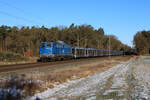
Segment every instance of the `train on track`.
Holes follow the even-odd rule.
[[[77,47],[73,47],[72,45],[64,43],[63,41],[59,41],[55,42],[41,42],[40,45],[40,55],[38,61],[46,62],[55,60],[59,60],[70,59],[75,58],[73,59],[82,58],[93,57],[108,56],[118,56],[123,54],[123,51],[115,50],[109,50],[99,49],[91,48]]]

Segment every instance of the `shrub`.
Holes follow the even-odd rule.
[[[1,50],[0,55],[0,61],[7,61],[11,62],[12,61],[19,61],[28,60],[28,59],[24,57],[19,54],[14,53],[10,52],[2,52]]]
[[[23,75],[11,75],[10,79],[4,82],[5,81],[1,82],[0,81],[1,86],[0,87],[0,100],[22,100],[22,99],[27,97],[32,96],[36,93],[36,91],[41,89],[42,87],[40,86],[42,86],[40,82],[36,82],[38,81],[31,79],[33,78],[29,79],[25,79],[25,76]]]

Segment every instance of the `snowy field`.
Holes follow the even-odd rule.
[[[150,100],[150,57],[141,57],[138,59],[133,58],[126,62],[123,62],[115,66],[114,66],[103,72],[98,72],[92,75],[90,75],[86,77],[74,80],[68,81],[64,83],[57,85],[54,84],[55,87],[52,89],[48,89],[45,91],[37,93],[34,96],[25,98],[24,100]],[[20,92],[19,91],[13,90],[15,96],[15,92]],[[1,88],[0,90],[0,97],[1,95]]]
[[[96,73],[93,75],[83,78],[77,80],[69,81],[63,84],[56,86],[52,89],[50,89],[41,93],[38,93],[34,96],[30,98],[27,98],[27,100],[32,100],[38,97],[39,98],[42,100],[150,100],[150,58],[146,57],[142,57],[136,61],[136,59],[134,58],[126,62],[122,62],[122,63],[107,70],[103,72],[97,73]]]

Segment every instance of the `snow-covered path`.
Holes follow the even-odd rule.
[[[140,100],[140,98],[149,99],[150,99],[149,89],[150,89],[149,85],[150,86],[149,82],[150,78],[150,74],[144,74],[145,73],[141,73],[145,71],[145,70],[141,70],[143,66],[144,62],[142,63],[140,62],[144,61],[145,58],[142,58],[138,61],[137,62],[134,58],[126,62],[124,62],[105,71],[104,72],[96,73],[93,75],[83,78],[75,80],[69,81],[66,83],[59,85],[54,88],[41,93],[37,93],[32,99],[36,97],[38,97],[42,99],[43,100],[109,100],[132,100],[133,98],[137,98],[137,100]],[[148,73],[150,73],[148,71],[150,71],[150,68],[147,69],[147,72]],[[141,82],[142,79],[145,82]]]

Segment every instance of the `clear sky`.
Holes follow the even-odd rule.
[[[61,25],[68,26],[73,23],[77,25],[86,24],[92,25],[96,29],[100,27],[104,28],[105,33],[108,34],[112,34],[117,36],[119,40],[120,40],[124,43],[129,45],[132,46],[132,43],[133,37],[137,31],[146,30],[150,30],[150,0],[0,0],[0,25],[19,26],[40,26],[44,25],[49,28],[53,26],[59,26]]]

